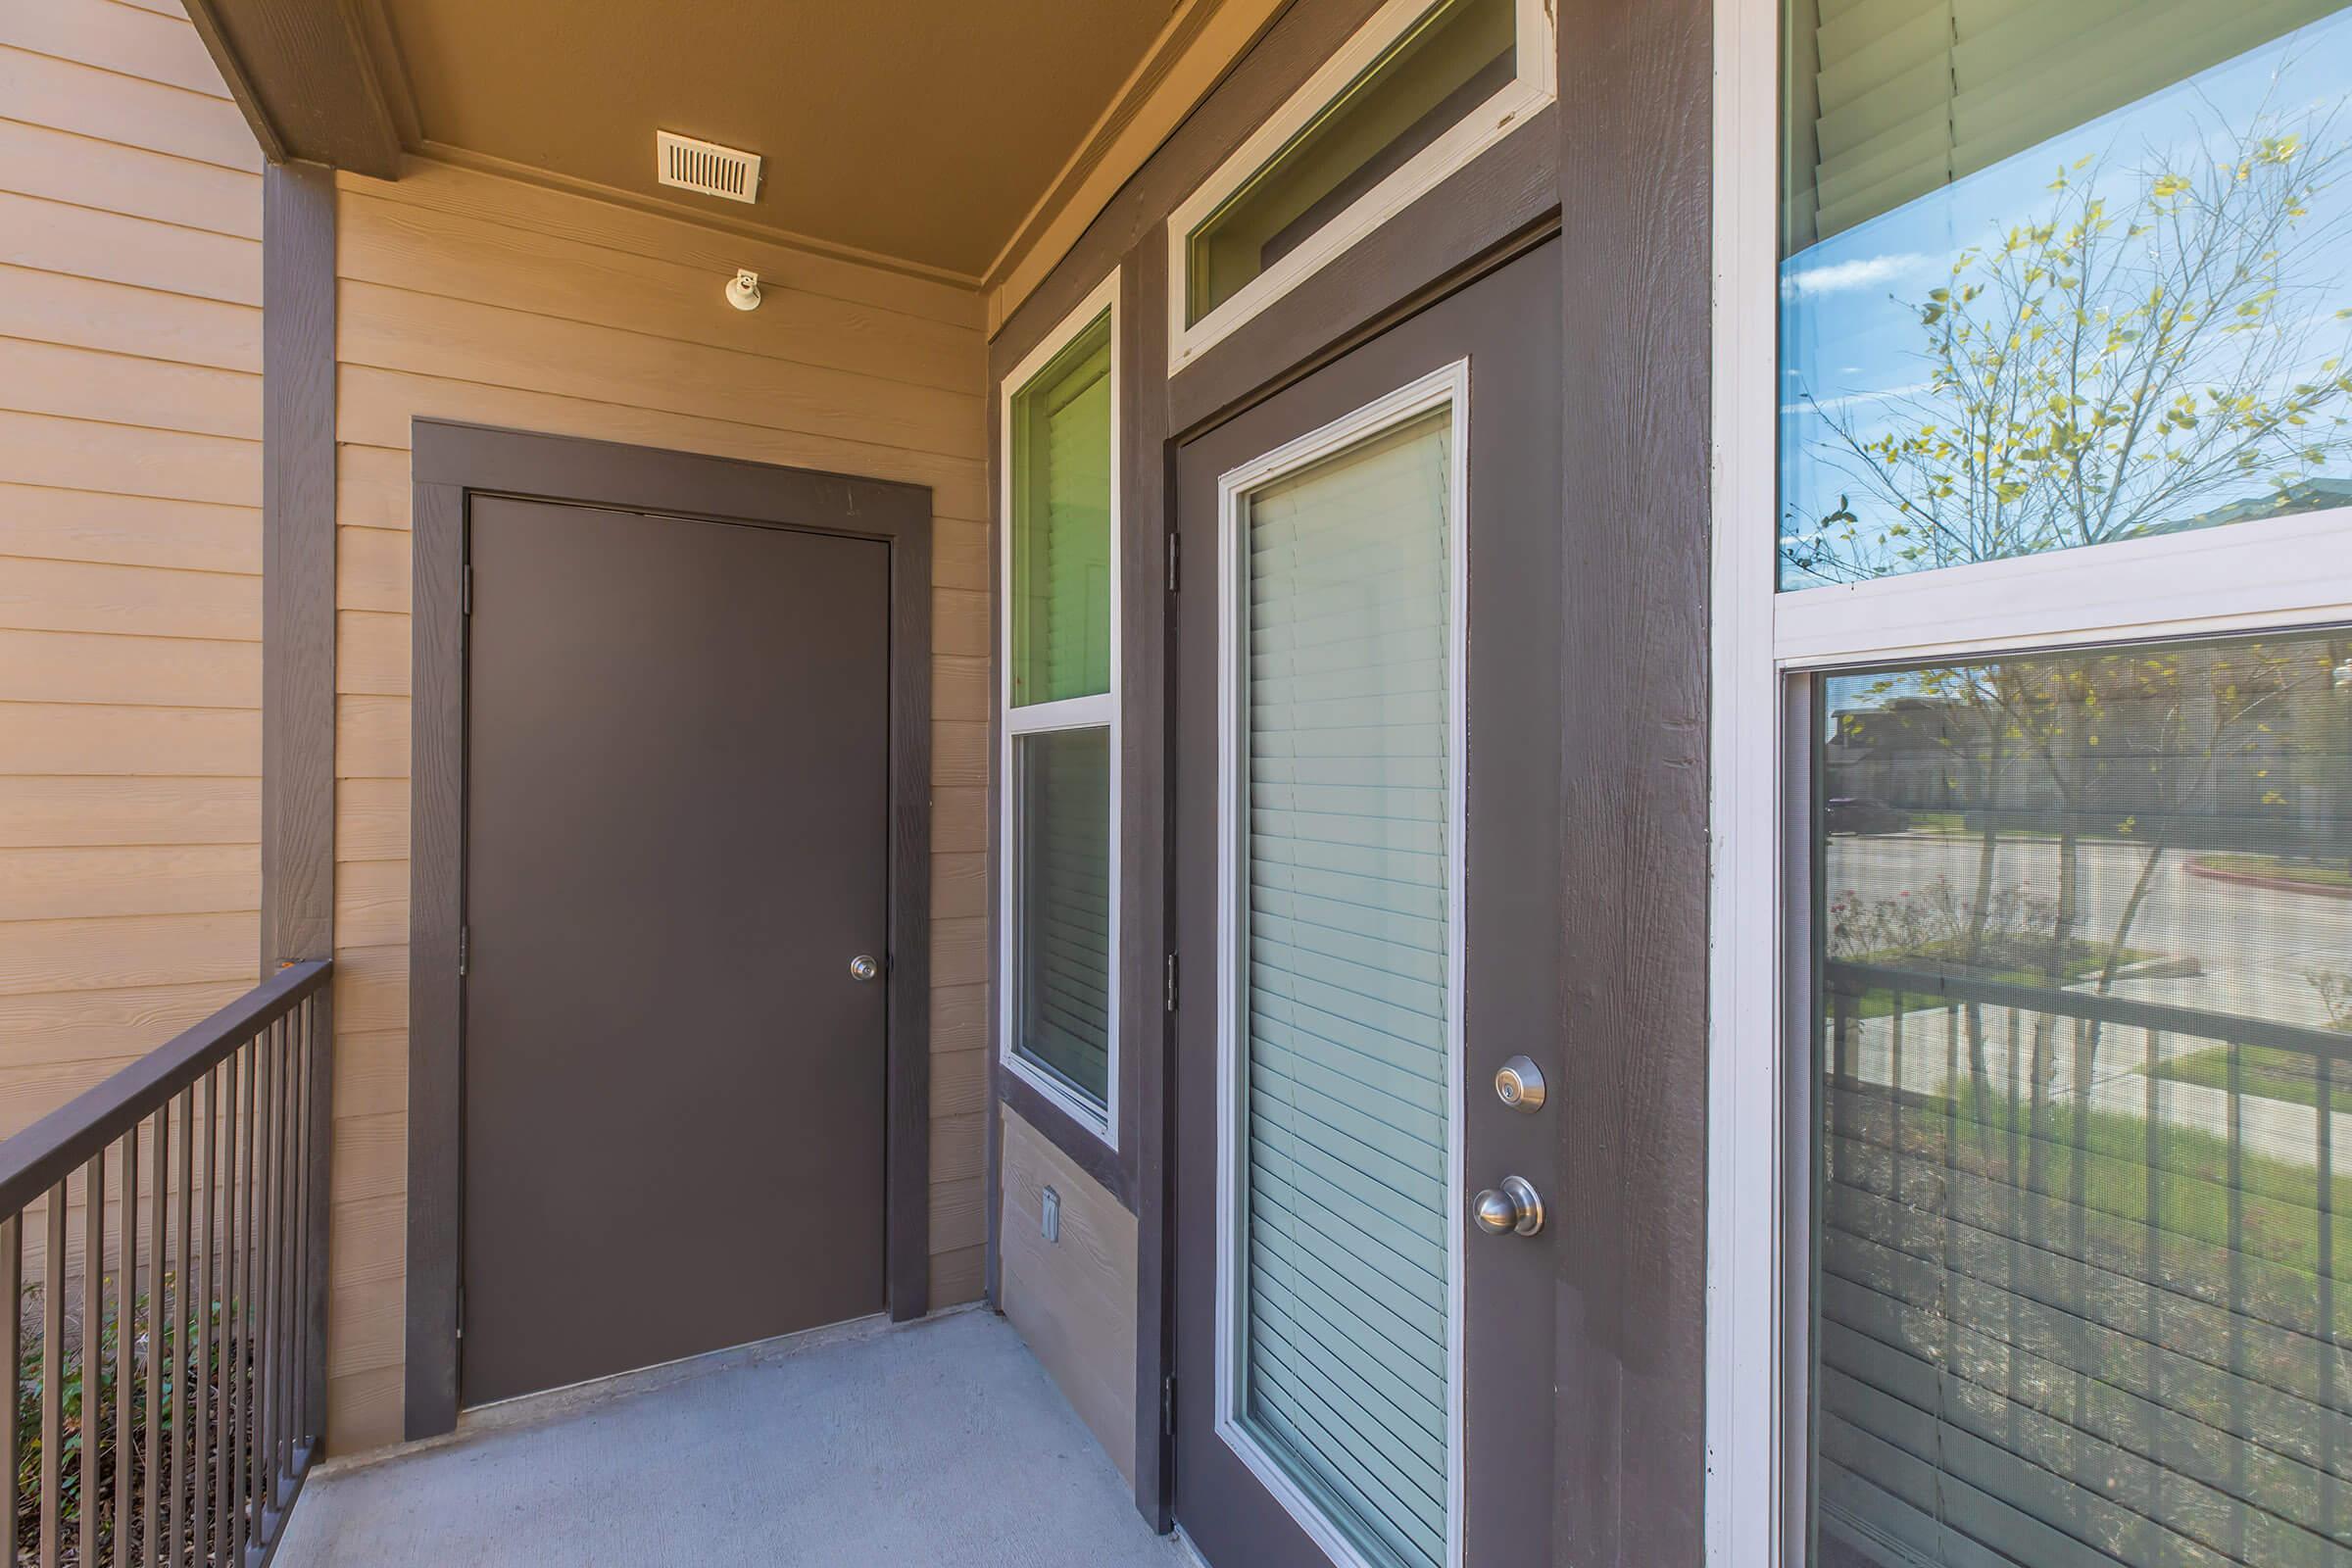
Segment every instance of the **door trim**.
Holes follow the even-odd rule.
[[[1243,570],[1241,503],[1248,493],[1438,409],[1450,409],[1448,472],[1446,737],[1446,985],[1450,1005],[1446,1025],[1448,1082],[1446,1175],[1447,1214],[1446,1562],[1463,1562],[1465,1224],[1463,1208],[1466,1067],[1463,1010],[1466,897],[1467,579],[1470,361],[1453,361],[1218,476],[1217,677],[1217,1017],[1215,1428],[1218,1437],[1319,1547],[1341,1568],[1370,1568],[1361,1551],[1332,1525],[1303,1490],[1242,1425],[1237,1350],[1242,1307],[1239,1220],[1247,1144],[1240,1135],[1242,1029],[1249,931],[1240,900],[1248,872],[1241,834],[1232,830],[1248,813],[1240,742],[1246,723],[1240,584]]]
[[[462,1278],[463,1145],[463,991],[458,948],[465,897],[466,688],[465,580],[467,500],[478,494],[878,540],[890,548],[889,809],[885,1254],[889,1315],[898,1321],[928,1310],[931,492],[924,486],[577,438],[421,418],[413,421],[414,622],[412,728],[409,1091],[405,1435],[410,1441],[453,1431],[458,1413],[458,1290]]]

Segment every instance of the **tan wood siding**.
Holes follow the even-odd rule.
[[[12,1134],[251,987],[259,964],[261,157],[193,28],[173,5],[137,8],[106,0],[0,6],[0,1135]]]
[[[1138,1227],[1136,1217],[1015,1111],[1004,1106],[1002,1152],[1001,1306],[1038,1358],[1132,1486],[1135,1448],[1135,1314]],[[1059,1200],[1058,1241],[1048,1241],[1042,1231],[1043,1192],[1053,1187]]]
[[[417,164],[397,183],[339,177],[336,938],[338,1062],[329,1447],[343,1453],[397,1440],[402,1417],[409,866],[411,522],[408,449],[413,418],[437,416],[843,471],[932,486],[935,506],[935,871],[931,1285],[935,1307],[976,1298],[982,1285],[985,1037],[985,772],[971,766],[969,737],[987,724],[988,587],[983,343],[977,295],[470,172]],[[720,287],[736,265],[764,273],[765,304],[751,316],[727,308]]]

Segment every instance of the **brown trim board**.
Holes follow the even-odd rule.
[[[389,34],[356,13],[373,8],[377,0],[320,4],[314,0],[185,0],[188,15],[269,160],[304,159],[385,179],[397,178],[402,148],[397,125],[371,52],[371,37]]]
[[[889,1309],[895,1320],[920,1316],[928,1309],[931,495],[923,486],[575,438],[418,418],[413,423],[414,593],[410,1099],[406,1433],[411,1440],[453,1430],[458,1412],[457,1293],[461,1277],[463,982],[458,969],[458,934],[464,915],[466,520],[468,495],[483,493],[876,539],[890,545],[890,962],[888,972],[886,1246]]]
[[[269,164],[264,175],[264,574],[263,628],[264,653],[260,970],[265,978],[284,963],[332,956],[336,595],[336,449],[335,445],[336,210],[331,172],[318,164]]]
[[[1172,839],[1168,830],[1170,689],[1173,672],[1169,595],[1165,578],[1173,475],[1163,386],[1168,359],[1164,226],[1146,234],[1121,282],[1122,358],[1135,389],[1152,388],[1153,396],[1122,390],[1130,413],[1122,456],[1122,625],[1129,644],[1123,663],[1120,927],[1125,943],[1120,1025],[1131,1063],[1122,1103],[1122,1147],[1130,1152],[1131,1205],[1138,1221],[1133,1484],[1136,1506],[1154,1531],[1164,1533],[1173,1525],[1173,1447],[1163,1420],[1162,1389],[1171,1361],[1172,1319],[1166,1309],[1168,1230],[1169,1030],[1172,1003],[1162,966],[1172,946],[1168,922]]]
[[[1712,16],[1711,0],[1566,0],[1559,12],[1560,211],[1567,216],[1561,359],[1565,491],[1554,514],[1566,534],[1559,597],[1565,631],[1561,709],[1564,922],[1559,955],[1569,1027],[1561,1064],[1576,1093],[1560,1096],[1562,1259],[1556,1308],[1554,1550],[1559,1561],[1592,1565],[1694,1563],[1703,1557],[1707,1080],[1708,623],[1710,479]]]

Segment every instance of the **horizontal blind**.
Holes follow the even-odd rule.
[[[1447,1539],[1448,1062],[1448,416],[1431,415],[1253,494],[1247,517],[1247,955],[1245,1417],[1260,1441],[1376,1563],[1442,1563]]]
[[[1094,1102],[1106,1102],[1109,1027],[1109,731],[1101,727],[1024,735],[1015,742],[1019,802],[1019,900],[1020,1052]]]
[[[2340,0],[1823,0],[1810,61],[1799,39],[1798,68],[1816,71],[1818,166],[1814,178],[1818,238],[1853,226],[2341,9]]]

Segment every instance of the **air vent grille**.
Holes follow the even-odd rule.
[[[658,179],[662,184],[746,203],[756,201],[761,163],[760,156],[663,131],[658,131]]]

